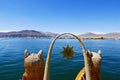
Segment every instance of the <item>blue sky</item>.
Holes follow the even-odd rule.
[[[96,32],[101,33],[116,32],[120,32],[120,0],[0,0],[0,31],[23,30],[25,29],[42,31],[47,32],[51,32],[60,33],[69,32],[77,34],[79,34],[87,32]]]

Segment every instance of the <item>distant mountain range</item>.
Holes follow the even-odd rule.
[[[1,38],[6,37],[27,37],[40,38],[51,38],[57,36],[55,35],[59,35],[58,34],[50,32],[45,32],[32,30],[21,30],[23,31],[18,31],[4,32],[0,32],[0,36]]]
[[[14,37],[25,37],[40,38],[53,38],[58,35],[60,34],[50,32],[46,32],[31,30],[20,30],[22,31],[18,31],[4,32],[0,32],[0,38],[4,38],[11,37],[9,38]],[[120,32],[116,32],[104,34],[96,34],[91,32],[87,32],[89,33],[86,33],[79,35],[78,36],[85,39],[120,39]],[[63,38],[66,37],[73,38],[73,37],[66,35],[68,36],[64,36]]]
[[[120,39],[120,32],[115,32],[103,34],[97,34],[89,32],[84,34],[79,35],[79,37],[84,38],[99,38],[112,39]]]

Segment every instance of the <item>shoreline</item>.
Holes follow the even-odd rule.
[[[5,38],[22,38],[35,39],[53,39],[55,37],[0,37],[0,39]],[[120,40],[120,39],[114,38],[80,38],[83,40]],[[74,38],[58,38],[61,39],[76,39]]]

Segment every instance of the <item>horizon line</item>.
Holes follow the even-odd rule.
[[[57,34],[62,34],[62,33],[52,32],[52,31],[43,31],[41,30],[41,31],[38,30],[34,30],[34,29],[22,29],[22,30],[0,30],[0,32],[6,33],[5,32],[14,32],[14,31],[17,32],[17,31],[23,31],[23,30],[34,30],[34,31],[44,32],[45,33],[45,32],[57,33]],[[106,32],[106,33],[105,32],[87,31],[87,32],[84,32],[80,34],[85,34],[85,33],[93,33],[94,34],[120,33],[120,32],[117,32],[118,31]],[[72,33],[72,32],[67,32],[67,33]],[[77,35],[79,35],[78,33]],[[64,33],[64,32],[63,32]]]

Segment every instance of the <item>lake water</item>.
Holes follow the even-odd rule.
[[[41,48],[43,51],[44,61],[46,58],[49,46],[52,40],[53,39],[41,39],[23,38],[1,38],[0,41],[0,80],[19,80],[24,72],[24,55],[23,53],[25,49],[28,49],[32,54],[32,52],[37,53]],[[73,39],[58,39],[55,44],[53,48],[53,50],[51,58],[50,76],[50,80],[74,80],[77,74],[82,68],[84,65],[83,57],[81,47],[78,41]],[[86,40],[82,42],[84,42],[86,49],[88,49],[92,51],[98,51],[99,48],[102,52],[102,59],[101,72],[102,80],[120,80],[120,40]],[[65,44],[68,43],[72,46],[74,46],[74,49],[76,53],[73,58],[69,59],[67,59],[63,58],[62,53],[61,55],[62,47],[63,46],[67,45]]]

